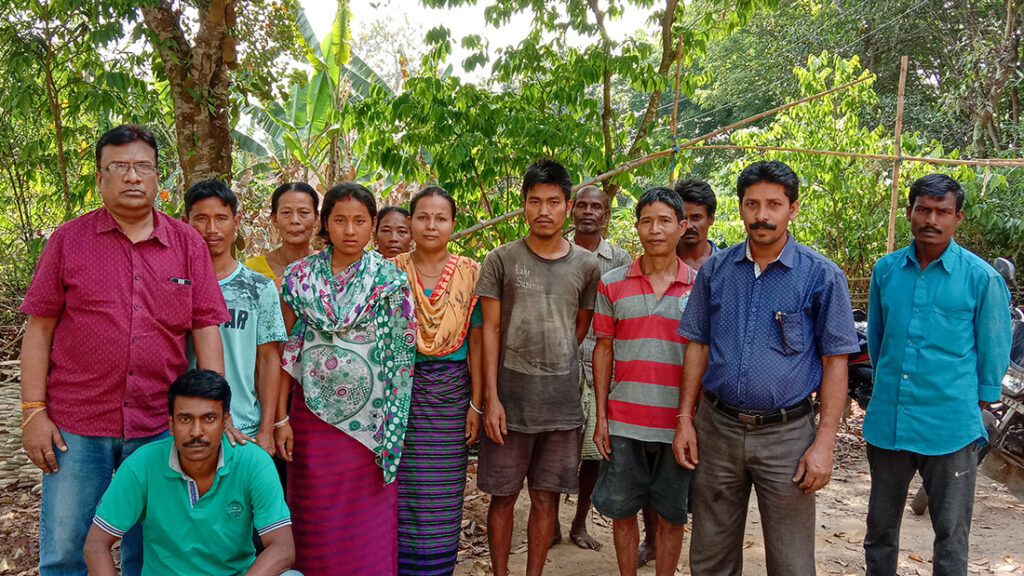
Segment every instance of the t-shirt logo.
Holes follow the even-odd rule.
[[[227,505],[226,510],[226,515],[230,518],[239,518],[243,511],[243,507],[241,503],[237,501],[233,501]]]
[[[684,312],[687,305],[690,294],[690,291],[687,291],[680,296],[679,301],[679,306],[680,312]]]

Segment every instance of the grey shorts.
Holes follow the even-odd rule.
[[[481,440],[477,482],[479,488],[486,493],[498,496],[509,496],[518,494],[522,490],[524,479],[529,481],[529,488],[558,493],[579,493],[578,471],[583,433],[582,427],[576,429],[526,433],[509,430],[504,439],[504,445],[495,444],[485,434]]]
[[[592,495],[592,503],[600,513],[613,519],[624,519],[634,517],[648,501],[652,503],[659,515],[669,522],[679,525],[687,524],[687,506],[689,489],[693,479],[693,471],[680,466],[675,459],[671,444],[638,440],[612,435],[610,439],[611,451],[610,460],[602,462],[597,482]]]

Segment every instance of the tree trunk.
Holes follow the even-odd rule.
[[[605,26],[604,15],[598,4],[598,0],[588,0],[588,4],[594,14],[596,22],[601,33],[603,49],[606,60],[603,72],[603,82],[602,93],[603,105],[601,119],[601,127],[603,138],[605,164],[603,168],[606,171],[612,168],[614,153],[611,131],[611,125],[614,119],[611,97],[611,83],[612,75],[608,62],[611,58],[611,40]],[[607,180],[602,182],[602,187],[610,201],[618,190],[618,185]]]
[[[64,218],[69,219],[72,215],[71,197],[67,163],[64,148],[64,136],[61,97],[53,76],[54,61],[53,36],[50,24],[49,4],[44,4],[43,9],[46,47],[43,57],[44,73],[45,77],[44,81],[49,105],[54,124],[58,161],[58,167],[61,178],[61,188],[65,212]]]
[[[207,8],[199,10],[199,28],[192,43],[186,38],[176,11],[169,0],[161,0],[154,5],[142,8],[145,23],[156,37],[153,43],[160,58],[171,90],[178,160],[186,187],[206,178],[220,178],[230,182],[232,175],[230,124],[228,100],[230,82],[229,69],[236,65],[235,41],[229,32],[234,20],[235,0],[211,0]]]
[[[675,20],[675,10],[679,0],[666,0],[666,5],[661,24],[662,53],[658,73],[663,76],[667,75],[676,57],[676,49],[674,45],[675,36],[671,30]],[[658,87],[650,96],[646,110],[640,121],[633,141],[626,155],[627,159],[634,159],[639,155],[641,144],[646,138],[652,123],[655,119],[663,90]],[[611,200],[617,192],[619,188],[618,184],[612,184],[605,188]]]
[[[990,156],[993,152],[1003,148],[996,120],[998,107],[1005,88],[1013,72],[1017,69],[1021,36],[1020,24],[1021,12],[1015,10],[1015,0],[1007,0],[1006,5],[1007,19],[1003,41],[996,49],[996,70],[990,81],[983,97],[974,112],[973,143],[977,154],[982,157]]]

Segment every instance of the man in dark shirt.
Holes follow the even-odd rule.
[[[590,326],[601,267],[593,253],[562,238],[561,231],[570,207],[571,182],[567,170],[554,160],[540,160],[531,165],[524,176],[522,190],[530,233],[524,238],[499,247],[486,256],[475,292],[481,297],[483,317],[483,358],[485,385],[485,437],[481,441],[477,486],[492,496],[488,514],[488,540],[494,575],[507,576],[515,503],[527,477],[531,504],[528,532],[527,576],[541,575],[556,522],[556,502],[560,493],[577,493],[584,418],[581,401],[578,349]]]

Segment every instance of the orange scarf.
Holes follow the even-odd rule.
[[[474,292],[480,272],[480,265],[470,258],[454,255],[449,258],[436,285],[429,296],[425,294],[410,253],[402,253],[393,259],[396,265],[408,275],[418,321],[417,348],[420,353],[430,356],[444,356],[453,352],[461,346],[468,331],[471,315],[478,298]]]

